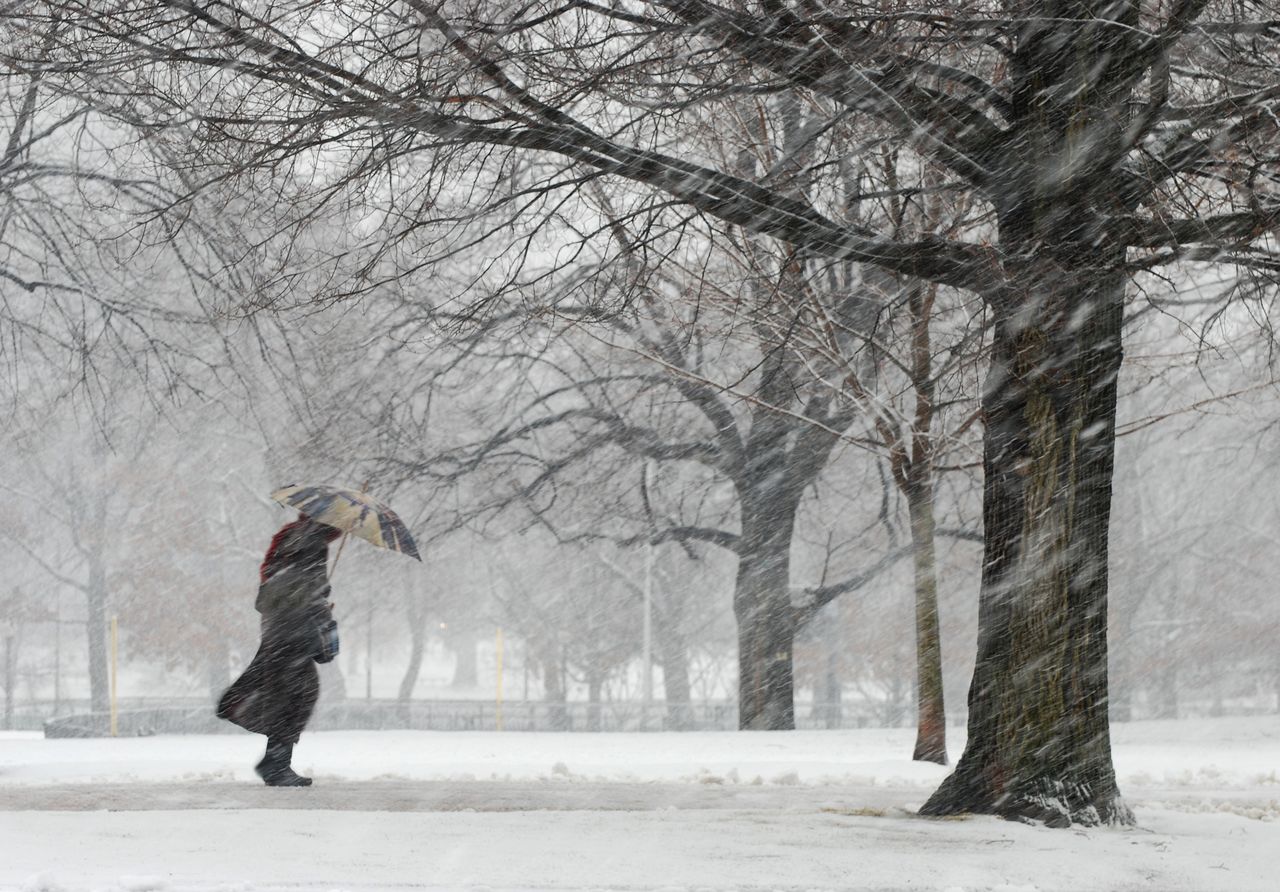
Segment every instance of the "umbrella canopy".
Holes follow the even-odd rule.
[[[315,520],[364,539],[377,546],[400,552],[421,561],[415,542],[406,526],[392,509],[369,495],[352,489],[323,485],[290,485],[274,491],[270,496],[282,504],[294,508]]]

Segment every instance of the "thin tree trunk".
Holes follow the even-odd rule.
[[[913,753],[913,760],[947,764],[946,738],[946,718],[938,606],[935,548],[935,526],[933,492],[928,472],[913,464],[908,496],[914,563],[917,707],[917,736]]]
[[[554,655],[556,647],[549,647],[544,652],[540,661],[544,688],[544,699],[547,704],[549,725],[552,730],[568,730],[565,687],[563,681],[561,662]]]
[[[1274,678],[1275,688],[1275,712],[1280,715],[1280,653],[1277,653],[1276,662],[1276,669]]]
[[[933,470],[934,449],[932,437],[936,383],[933,376],[933,356],[930,325],[938,286],[915,281],[907,290],[907,303],[912,321],[911,376],[915,404],[909,439],[897,424],[877,423],[889,451],[894,479],[907,498],[911,532],[914,572],[916,670],[913,677],[917,712],[917,735],[912,759],[947,764],[945,707],[937,591]],[[929,213],[928,231],[937,230],[937,213]]]
[[[1108,716],[1107,655],[1108,541],[1124,279],[1112,271],[1120,265],[1116,257],[1094,255],[1101,265],[1069,270],[1030,251],[1026,263],[1041,263],[1017,305],[1023,313],[1006,308],[995,324],[991,372],[983,402],[987,425],[984,446],[984,559],[980,606],[978,654],[970,692],[968,745],[956,769],[921,809],[927,815],[975,812],[1036,819],[1053,826],[1133,821],[1120,798],[1112,762]]]
[[[1162,719],[1179,719],[1178,676],[1178,668],[1176,662],[1167,666],[1159,675],[1157,690],[1158,694],[1158,700],[1156,708],[1156,717]]]
[[[4,730],[12,730],[14,709],[16,674],[17,648],[16,639],[13,634],[7,634],[3,640],[4,692],[5,702],[3,724]]]
[[[1280,650],[1276,650],[1276,662],[1274,679],[1276,700],[1275,709],[1276,714],[1280,714]]]
[[[73,489],[87,501],[87,511],[76,537],[87,566],[87,586],[83,589],[87,602],[87,617],[86,628],[91,711],[104,714],[110,707],[110,686],[107,639],[109,598],[105,544],[108,533],[108,513],[109,490],[106,484],[106,449],[103,441],[94,438],[90,451],[97,463],[87,485],[85,480],[77,480]]]
[[[1210,680],[1212,692],[1212,698],[1209,715],[1215,718],[1225,715],[1222,682],[1222,675],[1215,660],[1210,660],[1206,666]]]
[[[669,624],[662,624],[659,640],[668,728],[672,730],[689,730],[692,724],[691,705],[691,687],[689,667],[688,645],[683,635],[672,629]]]
[[[398,699],[403,711],[411,699],[419,677],[425,654],[426,644],[426,633],[423,622],[417,621],[417,617],[410,617],[411,646],[410,657],[398,689]]]
[[[821,689],[821,701],[824,705],[822,718],[824,726],[829,729],[840,729],[843,723],[843,686],[841,676],[841,664],[840,655],[834,647],[829,647],[825,655]]]
[[[407,592],[404,603],[406,624],[410,635],[411,647],[408,663],[399,685],[397,695],[398,707],[407,725],[409,718],[409,705],[421,671],[427,645],[427,630],[428,608],[427,598],[414,588]]]
[[[816,713],[813,718],[827,729],[839,729],[843,723],[843,691],[842,640],[839,603],[827,604],[810,625],[817,647],[820,666],[817,682],[815,686]]]
[[[602,715],[601,708],[603,681],[602,677],[593,675],[588,678],[588,698],[587,731],[598,732],[602,730]]]
[[[105,714],[110,709],[109,666],[107,640],[107,598],[105,569],[96,557],[91,557],[87,595],[87,620],[86,624],[91,711]]]

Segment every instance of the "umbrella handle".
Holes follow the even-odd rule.
[[[340,540],[338,548],[332,565],[329,569],[327,578],[331,580],[336,569],[337,564],[349,535],[349,531],[344,531]],[[363,495],[367,491],[369,483],[367,479],[363,484],[360,491]]]
[[[349,534],[348,532],[343,532],[334,560],[329,569],[327,578],[331,581]]]

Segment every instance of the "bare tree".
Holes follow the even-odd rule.
[[[552,727],[567,727],[567,712],[564,708],[571,682],[587,687],[587,730],[602,730],[605,687],[631,664],[640,647],[639,603],[625,590],[617,576],[582,552],[582,547],[562,546],[553,551],[529,552],[537,543],[524,539],[516,561],[504,561],[499,570],[499,590],[495,593],[501,625],[524,638],[541,669],[544,697],[551,707]]]
[[[905,495],[914,568],[917,734],[912,758],[946,764],[946,720],[937,596],[935,492],[939,473],[955,463],[975,462],[963,436],[978,419],[972,376],[981,359],[985,336],[985,315],[966,304],[961,293],[919,280],[869,268],[862,271],[863,284],[876,298],[867,302],[875,317],[856,326],[820,310],[793,334],[794,348],[821,381],[834,371],[834,385],[862,410],[885,456],[890,478]],[[953,236],[966,227],[967,204],[946,201],[939,188],[945,181],[926,170],[914,171],[913,188],[905,189],[897,155],[888,152],[874,163],[862,162],[854,192],[877,195],[879,225],[900,240],[905,234]],[[980,539],[980,533],[952,530],[948,534]]]
[[[197,447],[159,431],[135,463],[148,469],[125,493],[133,514],[116,518],[110,544],[117,553],[109,581],[131,659],[154,659],[168,670],[192,671],[215,701],[231,682],[232,653],[250,647],[257,637],[256,616],[251,608],[263,543],[261,534],[270,526],[272,506],[246,483],[260,479],[260,455],[244,455],[247,437],[230,437],[222,424],[203,429],[193,425],[184,428],[186,438],[201,430],[203,443]]]
[[[4,486],[21,511],[40,517],[39,523],[9,525],[2,534],[26,559],[38,566],[47,581],[81,593],[87,610],[85,623],[91,707],[96,712],[105,712],[109,704],[108,620],[112,606],[120,603],[112,588],[121,561],[119,529],[128,525],[139,507],[123,496],[137,485],[129,469],[138,455],[139,440],[130,438],[120,454],[113,454],[100,429],[62,431],[46,419],[43,442],[10,443],[24,448],[26,475],[20,486]],[[53,450],[46,438],[57,437]]]
[[[67,91],[45,64],[24,65],[9,55],[22,41],[16,40],[0,53],[0,319],[7,330],[0,353],[9,366],[0,395],[12,404],[27,402],[34,406],[75,391],[91,411],[109,415],[113,391],[125,369],[156,405],[205,391],[212,378],[228,370],[226,347],[210,324],[216,315],[208,302],[219,292],[209,275],[226,243],[203,205],[178,202],[182,178],[151,164],[137,133],[101,112],[89,96]],[[0,31],[17,39],[9,12],[0,16]],[[34,38],[38,47],[50,48],[56,39],[51,31]]]
[[[791,643],[797,631],[821,606],[850,587],[835,580],[793,601],[790,569],[792,537],[803,493],[816,482],[833,448],[860,416],[859,408],[828,387],[814,382],[785,344],[770,341],[786,328],[787,301],[767,297],[738,307],[755,348],[728,348],[721,332],[709,336],[699,325],[731,324],[732,315],[716,307],[718,295],[709,295],[684,322],[668,315],[671,305],[616,316],[575,341],[552,334],[549,347],[522,355],[513,347],[493,348],[508,360],[529,362],[520,387],[532,391],[527,399],[519,397],[500,415],[514,419],[496,433],[445,454],[428,454],[411,466],[414,474],[450,481],[481,468],[513,474],[517,484],[476,486],[484,495],[468,504],[467,513],[482,516],[514,505],[553,525],[564,539],[607,536],[621,543],[704,542],[728,549],[738,558],[735,605],[739,628],[740,722],[745,729],[794,727]],[[568,498],[570,477],[582,489],[589,478],[603,493],[619,492],[614,471],[621,456],[631,456],[636,480],[645,461],[671,466],[658,485],[628,485],[629,511],[610,510],[612,525],[598,520],[599,507],[588,509],[590,521],[561,505],[553,518],[546,505]],[[746,376],[735,392],[723,382]]]
[[[361,182],[419,154],[428,172],[417,195],[481,168],[493,173],[525,151],[548,160],[536,188],[519,199],[478,190],[466,203],[485,207],[468,219],[545,215],[588,182],[608,176],[642,184],[694,213],[730,222],[817,255],[839,257],[982,294],[994,313],[993,358],[984,397],[986,509],[979,653],[971,692],[968,746],[956,770],[923,808],[930,815],[975,811],[1038,818],[1052,824],[1132,821],[1116,787],[1107,726],[1107,540],[1125,285],[1132,272],[1188,260],[1233,264],[1262,278],[1274,273],[1276,48],[1280,38],[1269,3],[1249,7],[1199,0],[1166,9],[1092,0],[1009,3],[995,16],[975,4],[941,15],[904,5],[850,10],[821,5],[657,0],[625,7],[569,4],[547,12],[476,3],[462,9],[408,0],[390,7],[311,2],[230,3],[216,7],[138,0],[109,7],[69,2],[23,6],[20,15],[76,23],[60,32],[52,56],[76,60],[87,79],[112,70],[156,103],[158,125],[194,122],[197,150],[258,170],[286,168],[322,145]],[[878,120],[884,140],[925,154],[989,209],[990,222],[972,238],[894,240],[852,224],[826,192],[801,200],[767,176],[747,177],[712,157],[682,154],[676,145],[687,121],[711,114],[724,95],[754,90],[796,93],[838,122],[860,114]],[[397,245],[423,221],[399,201],[385,243]]]
[[[674,730],[688,730],[695,727],[695,715],[691,708],[693,697],[691,652],[695,643],[706,644],[713,640],[724,614],[722,601],[716,596],[717,581],[725,576],[709,557],[710,548],[683,542],[649,545],[624,549],[612,555],[599,547],[592,550],[591,557],[613,575],[642,607],[648,597],[656,662],[661,667],[666,716],[665,727]]]

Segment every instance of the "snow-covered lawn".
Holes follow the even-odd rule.
[[[317,778],[310,789],[268,790],[251,774],[262,740],[249,735],[50,741],[31,734],[0,734],[0,888],[42,890],[436,890],[837,890],[1280,890],[1280,717],[1121,724],[1114,729],[1117,771],[1142,826],[1135,830],[1053,831],[985,818],[936,821],[913,816],[946,769],[909,762],[911,732],[899,729],[828,732],[652,734],[546,734],[338,732],[305,734],[294,763]]]

